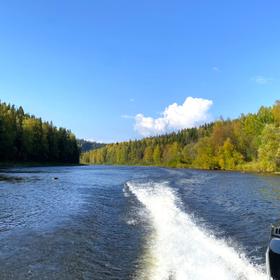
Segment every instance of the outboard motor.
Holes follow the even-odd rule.
[[[280,280],[280,222],[277,223],[272,225],[271,228],[271,233],[269,245],[266,254],[266,260],[267,272],[269,276],[269,279],[278,280]]]

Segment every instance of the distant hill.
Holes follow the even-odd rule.
[[[81,152],[86,152],[88,151],[97,149],[102,147],[106,145],[107,144],[102,143],[98,143],[94,141],[90,141],[82,139],[78,139],[77,142],[78,142],[78,146],[80,147]]]

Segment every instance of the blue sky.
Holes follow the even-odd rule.
[[[23,106],[26,111],[52,121],[57,125],[69,128],[79,137],[108,142],[140,137],[144,134],[134,129],[136,122],[135,116],[139,114],[153,122],[162,117],[161,113],[170,105],[177,102],[179,110],[188,96],[213,101],[206,111],[208,120],[220,117],[238,117],[243,112],[254,112],[262,105],[272,105],[275,100],[280,98],[280,19],[279,14],[280,4],[278,0],[225,1],[205,0],[181,1],[177,0],[107,1],[70,1],[49,0],[45,1],[10,1],[1,1],[0,12],[0,100]]]

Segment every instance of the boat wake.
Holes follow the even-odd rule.
[[[131,181],[127,183],[127,188],[141,203],[146,208],[153,233],[148,237],[148,241],[145,262],[145,268],[138,272],[136,279],[169,280],[184,280],[188,279],[193,280],[199,279],[244,280],[250,279],[255,280],[266,278],[262,268],[251,263],[240,250],[233,248],[224,240],[217,239],[214,235],[198,225],[190,215],[181,210],[180,201],[175,191],[171,188],[167,182],[163,183],[139,183]]]

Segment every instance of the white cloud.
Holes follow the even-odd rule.
[[[212,70],[217,72],[221,72],[222,71],[218,68],[220,67],[214,66],[213,65]]]
[[[258,84],[263,85],[267,84],[273,80],[274,79],[266,77],[259,75],[257,76],[252,78],[251,80],[252,80]]]
[[[187,97],[184,103],[181,105],[174,103],[168,106],[163,112],[159,118],[146,117],[142,114],[137,114],[135,117],[135,130],[139,133],[144,136],[148,136],[161,134],[166,132],[175,131],[180,129],[193,127],[198,126],[208,121],[209,121],[209,110],[213,103],[212,101],[207,99]]]

